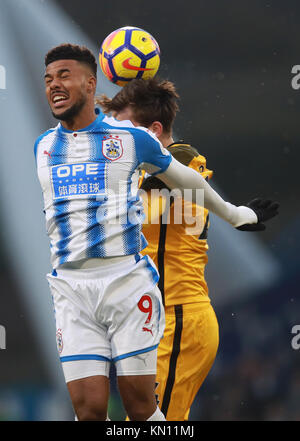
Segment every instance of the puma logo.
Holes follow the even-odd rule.
[[[149,329],[145,327],[144,328],[143,326],[142,331],[146,332],[150,332],[153,337],[152,329]]]

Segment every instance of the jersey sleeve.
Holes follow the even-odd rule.
[[[34,152],[35,160],[37,160],[37,157],[38,147],[41,140],[50,133],[53,132],[54,129],[49,129],[49,130],[40,135],[35,141],[34,146]]]
[[[42,135],[40,136],[35,140],[34,145],[34,151],[35,161],[37,158],[37,151],[39,143],[42,138]]]
[[[240,206],[238,207],[228,202],[224,201],[222,197],[212,188],[200,174],[191,168],[182,164],[174,158],[173,159],[168,168],[160,175],[160,179],[171,189],[177,188],[183,191],[186,189],[192,189],[192,201],[198,205],[200,205],[197,199],[198,194],[202,199],[203,206],[235,227],[245,224],[254,224],[258,222],[257,214],[250,207]],[[196,190],[200,190],[204,193],[200,193]]]
[[[134,135],[136,147],[136,153],[138,161],[138,167],[144,170],[153,176],[159,173],[163,173],[169,166],[172,160],[172,157],[168,150],[164,148],[160,142],[153,133],[146,129],[140,128],[137,128]]]

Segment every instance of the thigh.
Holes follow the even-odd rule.
[[[145,421],[154,413],[157,408],[157,404],[155,394],[155,375],[151,374],[147,375],[130,375],[118,376],[118,385],[124,406],[130,421]]]
[[[155,375],[132,375],[128,376],[118,376],[118,384],[120,392],[122,398],[126,409],[126,403],[130,401],[141,402],[149,400],[154,402],[156,408],[155,393],[154,395],[155,383]]]
[[[157,389],[160,408],[168,420],[180,421],[188,419],[189,409],[199,389],[211,368],[215,358],[218,346],[218,324],[214,311],[210,304],[203,305],[199,304],[193,305],[179,305],[170,312],[170,308],[167,308],[166,315],[166,326],[164,337],[161,342],[158,349],[157,375],[156,380],[158,384]]]
[[[150,408],[150,412],[148,416],[150,416],[152,409],[152,415],[157,405],[155,395],[155,383],[157,359],[157,350],[153,350],[151,351],[139,354],[119,360],[115,363],[120,393],[126,410],[130,419],[135,419],[136,415],[136,409],[142,409],[144,407]]]
[[[74,409],[78,420],[101,421],[99,420],[105,421],[107,417],[107,413],[109,394],[109,379],[105,376],[97,375],[68,382],[67,385]]]

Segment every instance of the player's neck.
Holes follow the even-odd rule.
[[[170,144],[174,143],[174,140],[171,134],[162,134],[159,138],[160,141],[165,148],[169,146]]]
[[[60,121],[63,127],[69,130],[75,131],[83,129],[91,124],[96,120],[97,116],[95,113],[94,105],[89,105],[91,106],[85,107],[80,111],[78,115],[71,119],[70,120]]]

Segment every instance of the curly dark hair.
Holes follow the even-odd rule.
[[[95,57],[91,51],[86,47],[67,43],[59,45],[53,48],[46,54],[45,59],[45,66],[47,67],[52,62],[64,59],[69,59],[76,60],[89,66],[96,77],[97,75],[97,65]]]
[[[173,83],[167,80],[163,80],[156,77],[148,80],[140,79],[135,79],[130,81],[111,99],[104,95],[96,98],[96,104],[100,105],[104,113],[117,112],[122,110],[126,107],[131,105],[136,121],[142,124],[143,126],[148,127],[155,121],[160,121],[166,133],[170,132],[177,112],[179,109],[178,102],[179,96]]]

